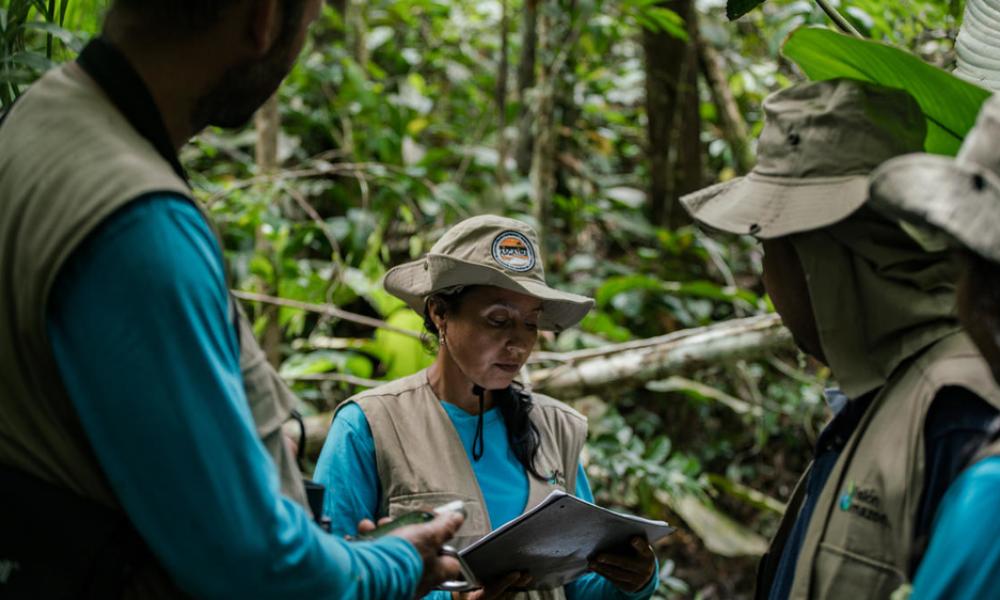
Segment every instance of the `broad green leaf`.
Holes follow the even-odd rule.
[[[812,80],[824,80],[844,77],[867,81],[909,92],[921,106],[927,120],[928,130],[925,146],[927,152],[948,155],[956,154],[962,140],[974,124],[981,105],[990,96],[989,92],[936,67],[905,51],[885,44],[844,35],[825,28],[806,27],[797,30],[786,40],[782,51],[785,56],[797,63]]]
[[[373,368],[370,359],[357,353],[328,350],[323,350],[304,354],[297,354],[292,356],[282,364],[279,372],[282,377],[291,379],[304,376],[321,374],[333,371],[354,375],[358,377],[367,378],[371,377]]]
[[[764,3],[765,0],[728,0],[726,7],[726,16],[730,21],[735,20],[741,17],[754,9]]]
[[[657,499],[664,502],[681,517],[694,533],[704,542],[707,549],[716,554],[729,557],[744,556],[761,556],[767,549],[767,540],[722,512],[712,503],[706,499],[701,499],[693,494],[673,495],[657,490]]]
[[[46,71],[53,67],[54,63],[43,55],[33,52],[24,51],[12,55],[9,59],[11,63],[20,65],[42,72]]]
[[[385,380],[393,380],[410,375],[430,365],[435,358],[425,350],[421,340],[388,330],[379,329],[375,334],[375,339],[365,346],[365,350],[379,358],[385,370]],[[415,331],[423,331],[423,321],[421,316],[409,309],[398,310],[388,317],[387,323],[394,326]]]
[[[786,505],[778,500],[757,490],[730,479],[723,475],[707,472],[706,476],[709,482],[729,495],[759,509],[770,511],[780,515],[785,513]]]
[[[634,337],[628,329],[617,324],[611,316],[600,310],[593,310],[585,317],[580,324],[580,328],[587,332],[598,334],[610,341],[618,343],[629,341]]]
[[[69,48],[78,53],[82,48],[82,43],[73,33],[56,24],[47,22],[37,21],[30,21],[24,24],[24,27],[37,30],[53,36],[63,42]]]
[[[663,282],[656,278],[644,275],[633,275],[609,278],[598,290],[595,295],[595,299],[598,306],[604,307],[616,296],[622,293],[637,290],[652,290],[659,291],[663,289]]]

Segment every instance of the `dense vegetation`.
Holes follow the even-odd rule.
[[[345,0],[326,9],[297,67],[270,106],[244,131],[205,131],[181,156],[200,195],[221,227],[236,290],[347,310],[388,324],[381,327],[321,306],[293,308],[246,295],[262,344],[302,399],[302,413],[319,416],[372,381],[401,377],[430,362],[421,340],[398,330],[420,331],[421,319],[377,287],[386,268],[421,255],[447,226],[466,216],[492,211],[533,221],[544,234],[550,283],[597,298],[597,308],[577,329],[543,337],[530,369],[535,374],[580,360],[579,352],[772,312],[759,280],[760,249],[745,239],[714,240],[686,223],[676,199],[684,192],[746,172],[753,164],[753,140],[761,125],[760,101],[769,92],[809,76],[820,78],[843,74],[880,80],[868,45],[830,32],[808,33],[781,55],[783,39],[799,26],[829,24],[824,10],[805,0],[774,0],[730,23],[721,0],[653,0]],[[575,405],[592,419],[587,468],[601,503],[678,523],[680,531],[658,550],[664,565],[661,597],[739,598],[752,590],[753,565],[810,453],[825,411],[821,393],[826,371],[801,355],[785,339],[725,361],[685,361],[663,377],[626,376],[599,386],[567,386],[550,392]],[[99,27],[100,0],[2,0],[0,11],[0,100],[5,105],[51,64],[70,58]],[[853,0],[840,11],[860,35],[912,51],[930,64],[950,68],[961,5],[935,0]],[[984,93],[948,78],[935,113],[933,97],[923,107],[961,136]],[[893,54],[885,59],[897,77],[932,78],[917,66]],[[958,140],[943,135],[927,143],[940,152],[953,152]],[[949,93],[963,97],[972,108],[959,112]]]

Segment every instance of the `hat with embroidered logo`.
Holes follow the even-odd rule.
[[[1000,95],[994,95],[983,104],[975,125],[965,139],[956,158],[926,154],[914,154],[896,158],[884,164],[871,177],[871,195],[874,206],[917,225],[928,225],[988,260],[1000,263],[1000,117]]]
[[[543,303],[538,325],[541,330],[561,331],[578,323],[594,305],[594,301],[587,297],[557,290],[547,286],[539,250],[538,236],[532,227],[514,219],[490,215],[468,218],[449,229],[422,259],[391,268],[382,280],[386,291],[403,300],[416,312],[423,314],[427,298],[435,293],[452,288],[479,285],[499,287],[540,299]]]
[[[682,203],[694,219],[715,229],[767,239],[821,228],[843,220],[863,205],[868,197],[868,176],[879,164],[893,157],[922,150],[926,132],[925,118],[916,100],[905,91],[849,79],[832,80],[795,85],[772,94],[764,100],[765,123],[758,144],[756,165],[748,175],[711,186],[680,198]]]

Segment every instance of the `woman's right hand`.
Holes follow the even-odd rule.
[[[526,587],[530,584],[532,579],[529,575],[516,572],[512,572],[503,578],[490,584],[483,588],[469,592],[452,592],[452,600],[493,600],[499,597],[511,587]]]

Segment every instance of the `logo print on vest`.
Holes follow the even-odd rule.
[[[887,514],[881,510],[881,500],[875,488],[858,488],[855,482],[851,481],[839,500],[839,508],[843,511],[880,525],[888,527],[889,524]]]
[[[561,470],[555,468],[551,473],[547,481],[548,484],[554,486],[562,486],[565,490],[566,484],[566,480]]]
[[[530,242],[523,234],[513,231],[506,231],[497,236],[492,245],[492,257],[504,268],[518,272],[530,271],[535,266],[536,260],[534,249]]]
[[[856,490],[856,486],[853,481],[849,484],[848,488],[841,497],[839,505],[842,511],[848,511],[851,507]]]

